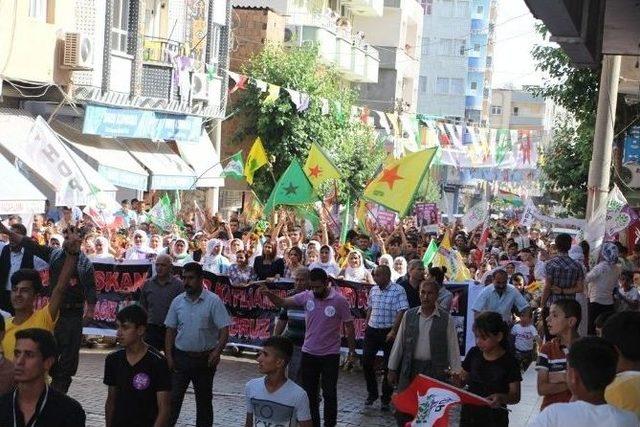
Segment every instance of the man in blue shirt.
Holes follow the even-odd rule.
[[[192,382],[196,399],[196,426],[213,426],[212,389],[213,378],[223,350],[228,340],[230,319],[225,306],[217,295],[203,287],[203,271],[200,263],[190,262],[183,266],[183,280],[185,292],[177,296],[171,303],[165,322],[167,328],[165,340],[165,352],[169,368],[173,370],[172,387],[172,409],[170,426],[175,424],[179,416],[184,396],[190,382]]]
[[[481,291],[473,305],[474,317],[483,311],[490,311],[499,313],[508,324],[512,324],[512,312],[514,308],[520,313],[531,310],[529,304],[519,291],[513,285],[507,284],[508,277],[506,271],[502,270],[497,270],[494,274],[494,281],[492,285],[488,285]]]

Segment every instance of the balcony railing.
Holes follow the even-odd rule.
[[[143,61],[171,64],[171,58],[177,55],[186,55],[186,48],[185,44],[172,40],[155,37],[144,36],[143,51]]]

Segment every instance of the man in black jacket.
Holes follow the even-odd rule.
[[[82,337],[83,317],[87,319],[93,318],[94,309],[96,300],[94,268],[91,262],[83,253],[79,252],[76,271],[70,280],[78,284],[67,288],[60,310],[54,334],[61,353],[50,373],[53,380],[51,386],[60,392],[66,393],[77,370],[79,359],[79,353]],[[12,245],[22,245],[26,250],[31,251],[34,255],[49,263],[50,271],[50,285],[56,286],[66,256],[64,248],[55,248],[39,245],[32,240],[10,230],[0,223],[0,234],[8,234]],[[85,300],[87,304],[85,311]]]

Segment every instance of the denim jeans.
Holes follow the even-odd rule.
[[[340,362],[340,355],[336,354],[321,356],[315,356],[302,351],[301,370],[302,380],[304,389],[308,395],[313,426],[320,427],[320,419],[318,389],[319,384],[321,384],[324,406],[324,427],[332,427],[336,426],[337,420],[337,384]]]
[[[196,427],[211,427],[213,423],[212,386],[213,380],[215,373],[215,368],[208,366],[208,359],[207,355],[195,357],[174,347],[173,355],[174,365],[174,371],[172,377],[171,404],[172,408],[171,412],[170,425],[174,426],[178,419],[185,394],[190,382],[192,382],[196,401]]]

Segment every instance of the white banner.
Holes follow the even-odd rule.
[[[489,215],[489,205],[487,201],[481,201],[469,209],[465,214],[462,219],[462,223],[464,227],[468,232],[472,232],[474,230],[488,219]]]
[[[559,227],[571,227],[580,228],[584,227],[586,223],[585,220],[571,217],[565,218],[557,218],[542,214],[538,209],[530,200],[528,200],[521,218],[520,223],[523,226],[530,227],[535,220],[553,225]]]

